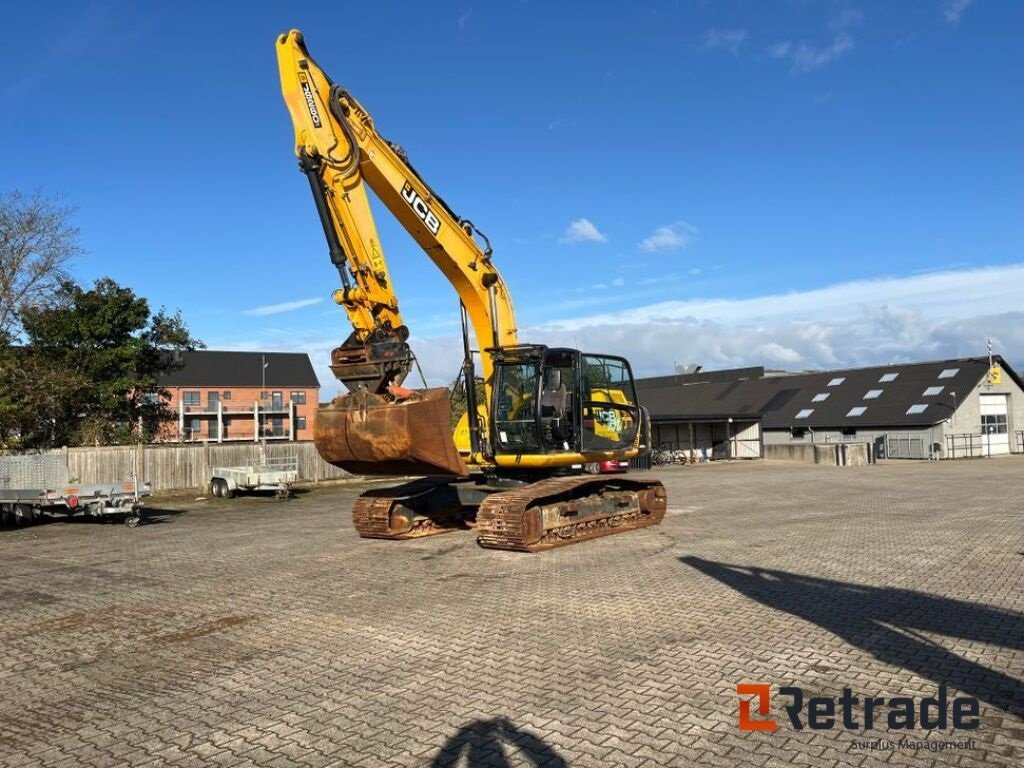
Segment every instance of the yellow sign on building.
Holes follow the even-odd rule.
[[[993,365],[990,369],[988,380],[990,385],[998,385],[1002,384],[1002,368],[998,365]]]

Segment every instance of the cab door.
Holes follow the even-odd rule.
[[[581,353],[580,377],[582,418],[581,423],[581,437],[582,453],[626,450],[634,446],[641,423],[641,417],[632,374],[628,363],[624,358],[612,356]]]

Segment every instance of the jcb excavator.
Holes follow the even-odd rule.
[[[294,30],[279,37],[276,45],[282,92],[295,129],[295,150],[309,185],[341,286],[333,298],[345,311],[354,331],[331,355],[331,370],[349,391],[318,410],[313,434],[319,454],[331,464],[364,475],[425,478],[361,495],[353,509],[354,526],[362,537],[405,539],[473,527],[483,547],[533,551],[659,523],[666,510],[666,493],[660,481],[586,474],[583,468],[606,459],[631,459],[650,449],[648,416],[638,403],[630,367],[624,358],[519,342],[511,297],[493,262],[489,241],[469,220],[459,216],[419,177],[402,148],[379,135],[368,112],[349,92],[329,79],[308,54],[301,34]],[[450,281],[461,303],[464,360],[459,381],[465,409],[454,429],[448,388],[406,389],[401,385],[415,363],[367,197],[368,186]],[[470,324],[479,349],[471,349]]]

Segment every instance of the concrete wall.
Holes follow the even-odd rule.
[[[862,466],[872,463],[869,443],[846,443],[814,444],[797,442],[792,444],[766,443],[764,447],[766,459],[813,464],[840,466]]]
[[[934,449],[944,444],[942,425],[919,428],[896,428],[889,430],[874,428],[858,430],[852,435],[843,435],[839,429],[820,429],[807,432],[803,437],[793,437],[789,430],[772,429],[764,431],[764,441],[767,449],[767,445],[807,445],[814,444],[830,445],[835,444],[861,443],[874,445],[876,458],[902,458],[925,459],[930,458]]]

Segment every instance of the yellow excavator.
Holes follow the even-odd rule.
[[[481,546],[503,549],[534,551],[660,523],[666,511],[666,494],[661,482],[624,475],[593,475],[584,470],[604,460],[630,460],[650,450],[649,418],[638,402],[629,363],[620,357],[519,342],[510,294],[493,262],[489,241],[470,220],[458,216],[413,168],[401,147],[380,136],[369,113],[348,91],[333,82],[311,58],[298,30],[279,36],[276,47],[283,95],[295,129],[295,151],[309,184],[332,261],[342,281],[333,298],[346,312],[353,331],[331,354],[331,370],[348,391],[317,411],[313,436],[319,453],[329,463],[360,475],[422,478],[362,494],[353,507],[354,526],[362,537],[406,539],[474,527]],[[401,385],[416,363],[368,201],[368,186],[449,280],[460,300],[464,361],[454,390],[465,412],[455,421],[449,388],[407,389]]]

